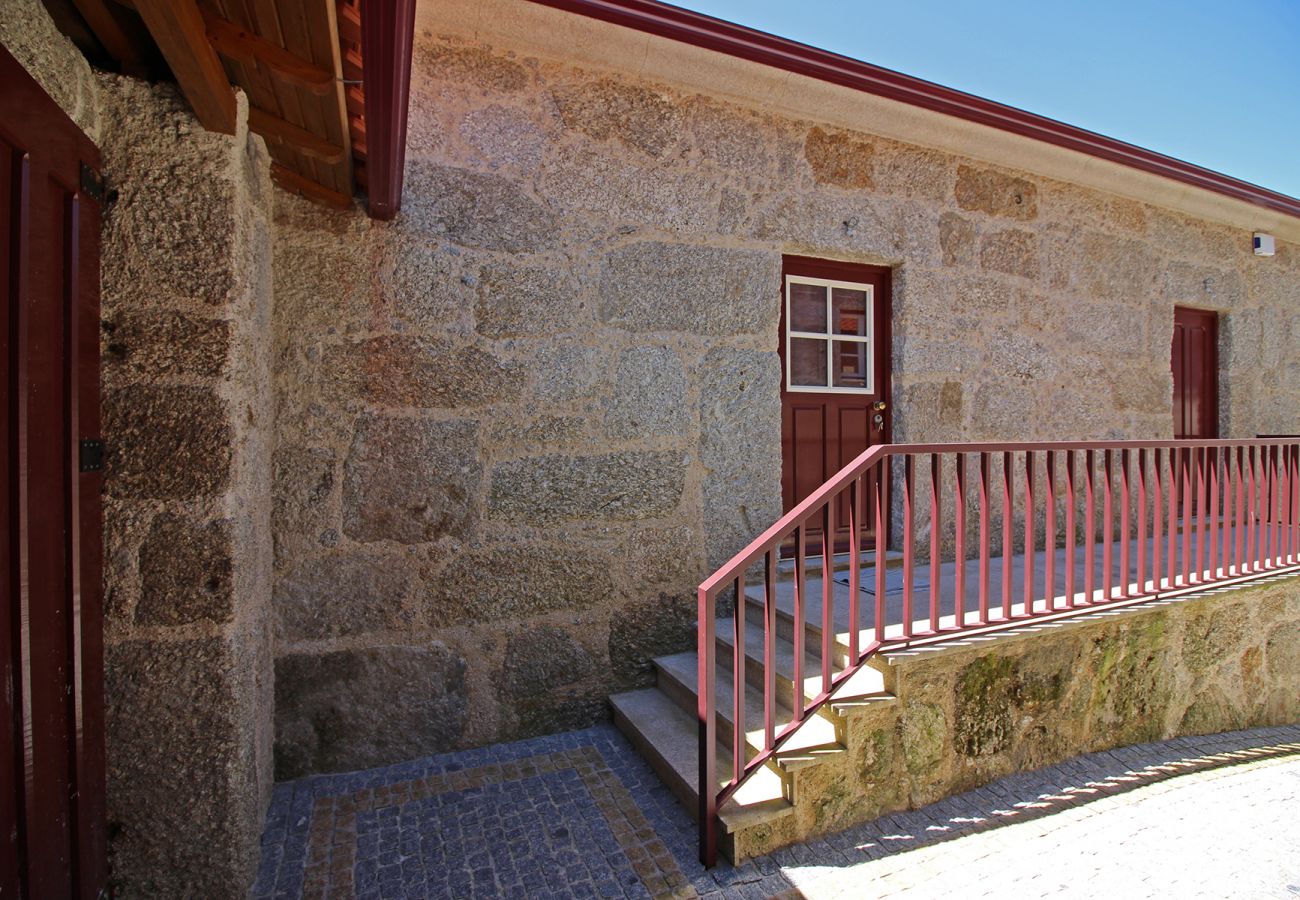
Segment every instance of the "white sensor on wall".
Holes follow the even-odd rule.
[[[1275,253],[1275,241],[1272,235],[1261,233],[1255,233],[1253,236],[1253,249],[1256,256],[1272,257]]]

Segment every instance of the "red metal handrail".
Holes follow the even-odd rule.
[[[1046,442],[878,445],[868,449],[740,551],[698,587],[699,824],[701,861],[715,863],[719,809],[752,771],[772,760],[808,715],[814,714],[874,653],[1143,602],[1300,568],[1300,438],[1250,440]],[[729,590],[736,598],[728,626],[733,632],[732,771],[725,785],[717,777],[716,602]],[[792,538],[794,562],[790,601],[793,699],[790,721],[782,726],[776,720],[778,560]],[[820,686],[811,700],[804,693],[808,593],[807,546],[816,531],[822,551]],[[764,585],[762,677],[754,680],[746,652],[746,575],[757,567]],[[836,665],[834,552],[848,528],[848,664]],[[886,575],[891,490],[900,490],[901,590],[890,590]],[[750,756],[745,719],[745,690],[755,680],[763,692],[762,750]],[[919,620],[914,608],[919,536],[927,545],[928,606]],[[861,556],[868,531],[874,550],[874,600],[863,599]],[[916,507],[918,471],[928,475],[926,510]],[[999,603],[993,606],[993,551],[1000,550]],[[1017,527],[1022,534],[1020,592],[1014,592]],[[966,467],[970,456],[979,456],[974,487]],[[975,608],[969,607],[968,567],[976,585]],[[945,532],[945,506],[951,499],[954,529]],[[1001,548],[992,545],[1001,519]],[[1034,562],[1043,554],[1042,578]],[[1064,515],[1059,517],[1058,500],[1064,495]]]

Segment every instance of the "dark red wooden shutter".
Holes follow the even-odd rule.
[[[3,661],[0,696],[0,896],[96,898],[107,882],[103,704],[101,472],[83,470],[82,439],[99,438],[99,202],[96,196],[99,151],[5,49],[0,47],[0,264],[4,301],[0,338],[6,372],[0,382],[5,414],[0,531],[0,657]],[[92,444],[86,451],[85,467],[95,469]]]

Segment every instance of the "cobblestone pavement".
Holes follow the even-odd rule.
[[[1300,897],[1300,725],[1175,740],[1083,756],[1037,772],[1014,775],[973,791],[732,867],[724,863],[706,872],[696,859],[693,821],[626,741],[609,726],[433,757],[358,773],[312,777],[277,785],[269,812],[254,897],[471,898],[623,897],[810,898],[1038,896],[1061,895],[1125,900],[1131,897]]]

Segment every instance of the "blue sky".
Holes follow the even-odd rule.
[[[686,7],[992,99],[1155,150],[1300,198],[1300,0],[995,0],[892,0],[888,3],[817,0],[669,0]]]

